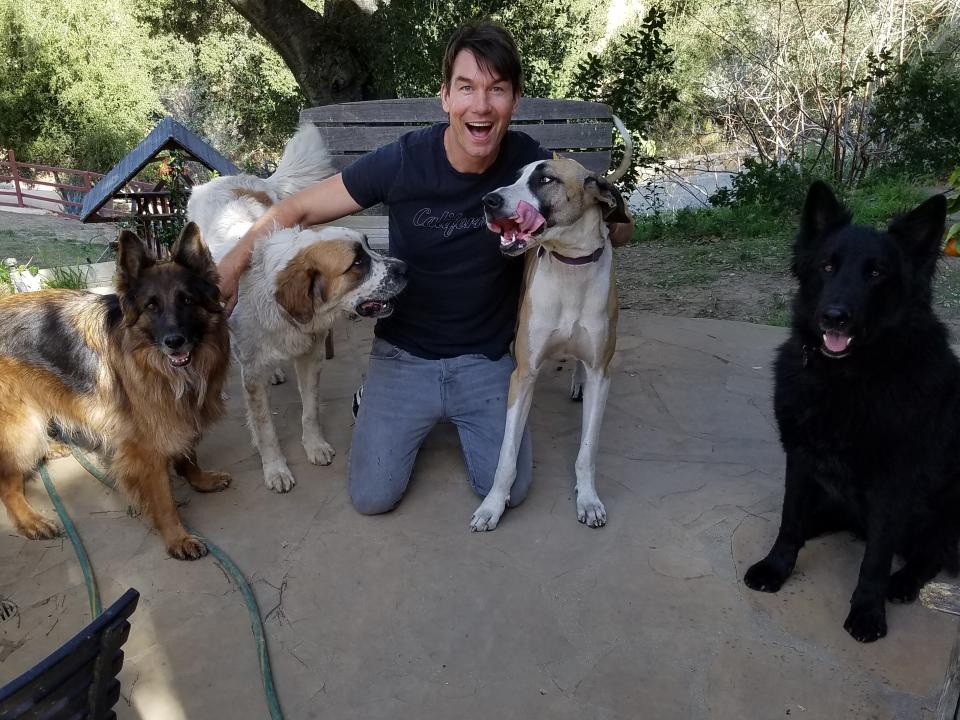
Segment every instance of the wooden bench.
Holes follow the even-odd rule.
[[[336,169],[342,170],[362,155],[393,141],[409,131],[447,119],[438,97],[344,103],[305,109],[300,114],[300,123],[312,123],[320,127]],[[591,171],[601,174],[609,172],[613,142],[614,117],[607,105],[583,101],[555,99],[521,98],[510,128],[524,131],[546,148],[575,159]],[[337,225],[352,227],[365,233],[374,248],[388,247],[386,207],[379,205],[339,221]]]

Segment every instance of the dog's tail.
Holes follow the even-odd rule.
[[[312,124],[303,124],[288,142],[276,170],[266,181],[281,198],[292,194],[334,174],[326,146],[317,127]]]
[[[611,115],[614,124],[624,140],[624,154],[620,164],[616,169],[605,178],[608,182],[613,183],[621,179],[631,167],[633,144],[631,135],[622,122],[616,115]]]

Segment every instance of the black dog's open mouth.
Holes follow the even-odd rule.
[[[190,364],[191,356],[190,352],[170,352],[166,354],[172,366],[177,367],[182,367]]]
[[[834,330],[824,330],[822,336],[821,352],[826,356],[835,359],[844,357],[850,353],[850,347],[853,342],[854,337],[842,331]]]
[[[356,313],[362,317],[371,318],[380,318],[385,317],[391,314],[393,310],[393,306],[391,302],[386,300],[370,299],[366,299],[359,302],[355,307]]]

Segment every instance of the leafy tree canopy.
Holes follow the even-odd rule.
[[[142,49],[150,47],[147,30],[132,18],[122,0],[103,0],[94,4],[77,0],[0,0],[0,146],[15,148],[24,159],[97,170],[105,169],[143,137],[152,125],[151,116],[163,110],[152,77],[153,62]]]

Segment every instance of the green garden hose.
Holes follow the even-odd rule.
[[[187,527],[188,531],[202,539],[218,564],[232,580],[241,592],[250,617],[251,628],[254,638],[266,701],[271,720],[282,720],[283,716],[274,684],[271,665],[260,611],[252,590],[237,565],[220,548],[192,529]],[[73,545],[84,574],[93,618],[101,613],[102,608],[92,567],[75,528],[48,474],[45,463],[41,462],[39,470],[46,489]],[[67,442],[74,457],[86,471],[110,489],[117,489],[104,472],[93,464],[73,443]]]

